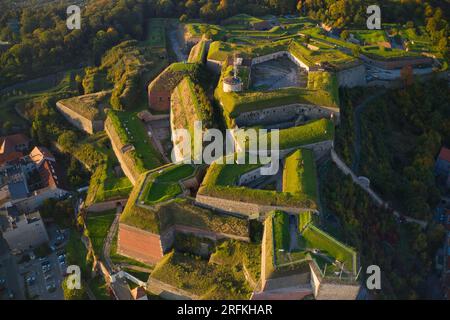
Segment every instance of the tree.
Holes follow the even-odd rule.
[[[67,285],[67,282],[69,278],[68,277],[63,280],[62,285],[65,300],[84,300],[88,297],[84,283],[82,281],[80,289],[69,289]]]
[[[348,30],[343,30],[341,33],[340,37],[344,40],[347,40],[349,38],[350,34]]]
[[[210,0],[207,3],[200,8],[200,16],[204,19],[210,21],[215,19],[216,17],[216,5]]]
[[[406,86],[410,86],[414,81],[413,68],[409,65],[402,67],[400,74],[401,74],[402,81],[403,80]]]
[[[179,20],[182,24],[183,23],[188,21],[188,16],[185,14],[184,14],[180,16]]]
[[[71,130],[66,130],[68,131],[64,131],[61,135],[59,135],[57,142],[58,144],[64,151],[69,152],[73,149],[76,144],[78,139],[76,134],[75,132]]]

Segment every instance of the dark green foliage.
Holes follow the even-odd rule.
[[[275,250],[281,250],[288,251],[290,246],[289,223],[289,215],[281,211],[276,211],[273,215],[273,230],[275,245]]]
[[[392,92],[368,106],[362,117],[361,168],[361,173],[370,178],[375,189],[388,199],[394,201],[394,206],[409,215],[421,218],[427,218],[431,217],[433,209],[439,200],[440,194],[435,182],[434,171],[435,158],[442,144],[446,145],[450,144],[450,95],[445,81],[432,81],[426,84],[415,84],[410,87]]]

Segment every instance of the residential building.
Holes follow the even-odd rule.
[[[26,250],[31,248],[35,248],[49,241],[49,238],[44,224],[38,211],[28,214],[20,213],[16,206],[9,206],[0,210],[0,229],[3,236],[11,250]]]
[[[30,144],[30,139],[22,134],[15,134],[6,136],[0,138],[0,167],[6,164],[15,163],[20,159],[29,148]]]

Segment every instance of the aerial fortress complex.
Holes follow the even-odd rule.
[[[77,112],[70,99],[58,102],[58,109],[82,129],[92,133],[104,127],[123,171],[133,185],[130,197],[114,197],[107,203],[126,202],[118,224],[118,254],[155,266],[148,282],[148,288],[163,284],[172,294],[195,299],[304,299],[358,299],[362,287],[361,268],[358,252],[323,230],[320,193],[317,167],[333,153],[335,128],[340,122],[339,88],[378,85],[392,86],[397,79],[375,79],[371,73],[375,68],[389,70],[396,68],[421,66],[436,67],[434,58],[398,49],[384,50],[383,54],[367,45],[358,50],[356,44],[326,35],[320,26],[306,18],[290,19],[270,17],[261,20],[244,14],[226,20],[220,25],[196,23],[178,24],[171,35],[186,60],[164,65],[147,87],[148,108],[139,112],[135,120],[145,127],[159,162],[150,169],[138,158],[144,153],[133,136],[131,120],[123,121],[114,111],[102,110],[74,117]],[[279,129],[279,170],[273,175],[262,175],[263,164],[192,164],[168,161],[173,147],[179,142],[173,134],[176,129],[186,129],[192,134],[195,121],[202,121],[202,129],[267,129],[267,141],[273,129]],[[77,98],[100,103],[109,92]],[[170,22],[160,19],[158,23],[168,30],[174,29]],[[183,160],[183,155],[178,153],[176,160]],[[92,211],[99,204],[92,203]]]

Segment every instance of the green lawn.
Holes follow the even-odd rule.
[[[113,300],[113,299],[110,293],[107,285],[103,277],[99,275],[97,275],[97,276],[89,280],[88,285],[92,292],[95,296],[97,300]]]
[[[119,163],[111,148],[109,140],[105,132],[101,132],[90,136],[81,144],[92,150],[83,151],[83,148],[79,147],[73,155],[79,160],[92,168],[92,173],[89,187],[86,198],[86,205],[88,206],[92,204],[108,200],[123,198],[129,195],[132,189],[132,185],[128,178],[123,175],[118,177],[114,169]],[[102,159],[93,161],[94,157],[91,152],[92,152]]]
[[[180,194],[181,194],[182,190],[179,184],[180,180],[188,177],[194,173],[194,167],[190,165],[180,165],[172,167],[166,169],[160,173],[155,173],[150,176],[147,184],[144,188],[142,195],[145,203],[149,205],[155,204],[175,197]]]
[[[302,193],[296,193],[280,192],[272,190],[254,189],[243,186],[237,186],[236,184],[240,176],[244,173],[257,168],[262,165],[236,164],[221,164],[213,163],[209,168],[201,186],[198,192],[200,194],[232,200],[253,203],[268,205],[282,205],[299,207],[316,208],[316,204],[314,200]]]
[[[309,122],[303,125],[280,130],[279,133],[279,149],[283,150],[296,147],[299,147],[310,144],[328,140],[334,140],[334,123],[328,119],[323,118],[321,119]],[[269,131],[268,135],[267,140],[270,144],[271,138],[271,134]]]
[[[97,213],[88,213],[86,221],[87,227],[94,251],[97,257],[103,257],[103,248],[104,242],[109,230],[112,223],[115,217],[116,209],[106,211]]]
[[[302,42],[296,41],[292,41],[289,47],[289,51],[295,56],[301,60],[306,64],[311,67],[318,63],[322,63],[326,62],[339,67],[341,65],[352,62],[357,60],[353,57],[344,53],[330,45],[325,45],[318,42],[311,41],[311,44],[318,48],[318,50],[311,50],[302,45]]]
[[[281,211],[275,211],[272,218],[273,220],[273,226],[274,242],[276,253],[280,250],[288,251],[290,247],[289,221],[289,215]]]
[[[312,199],[317,200],[317,183],[315,162],[313,153],[311,150],[303,149],[299,149],[286,158],[283,173],[283,192],[297,193],[301,193],[305,194]]]
[[[172,251],[163,258],[157,265],[151,275],[154,278],[197,295],[202,299],[222,300],[239,299],[249,299],[251,291],[247,284],[242,271],[236,272],[227,266],[212,264],[207,261],[195,256]]]
[[[144,125],[138,117],[136,111],[112,111],[112,110],[107,113],[120,139],[123,144],[132,144],[136,150],[129,152],[134,160],[137,171],[141,173],[154,168],[161,166],[163,163],[161,156],[157,150],[156,150],[151,142]],[[129,133],[124,129],[128,128]]]
[[[354,35],[361,43],[362,44],[369,45],[376,44],[379,42],[387,42],[388,40],[386,34],[384,30],[349,30],[350,33],[354,34]]]
[[[334,258],[344,264],[344,268],[349,271],[355,273],[357,272],[356,267],[356,252],[352,249],[343,244],[332,237],[315,226],[310,224],[304,231],[302,235],[306,241],[306,247],[312,249],[320,249],[321,252],[330,256]]]
[[[380,46],[363,46],[365,47],[361,47],[362,53],[363,54],[375,59],[389,59],[405,57],[412,57],[419,56],[418,52],[404,51],[405,50],[387,48]]]
[[[89,276],[92,262],[92,258],[88,257],[88,253],[86,248],[81,241],[80,235],[73,227],[70,231],[69,239],[65,247],[65,249],[67,256],[67,260],[68,264],[73,265],[78,265],[80,268],[84,276]]]

